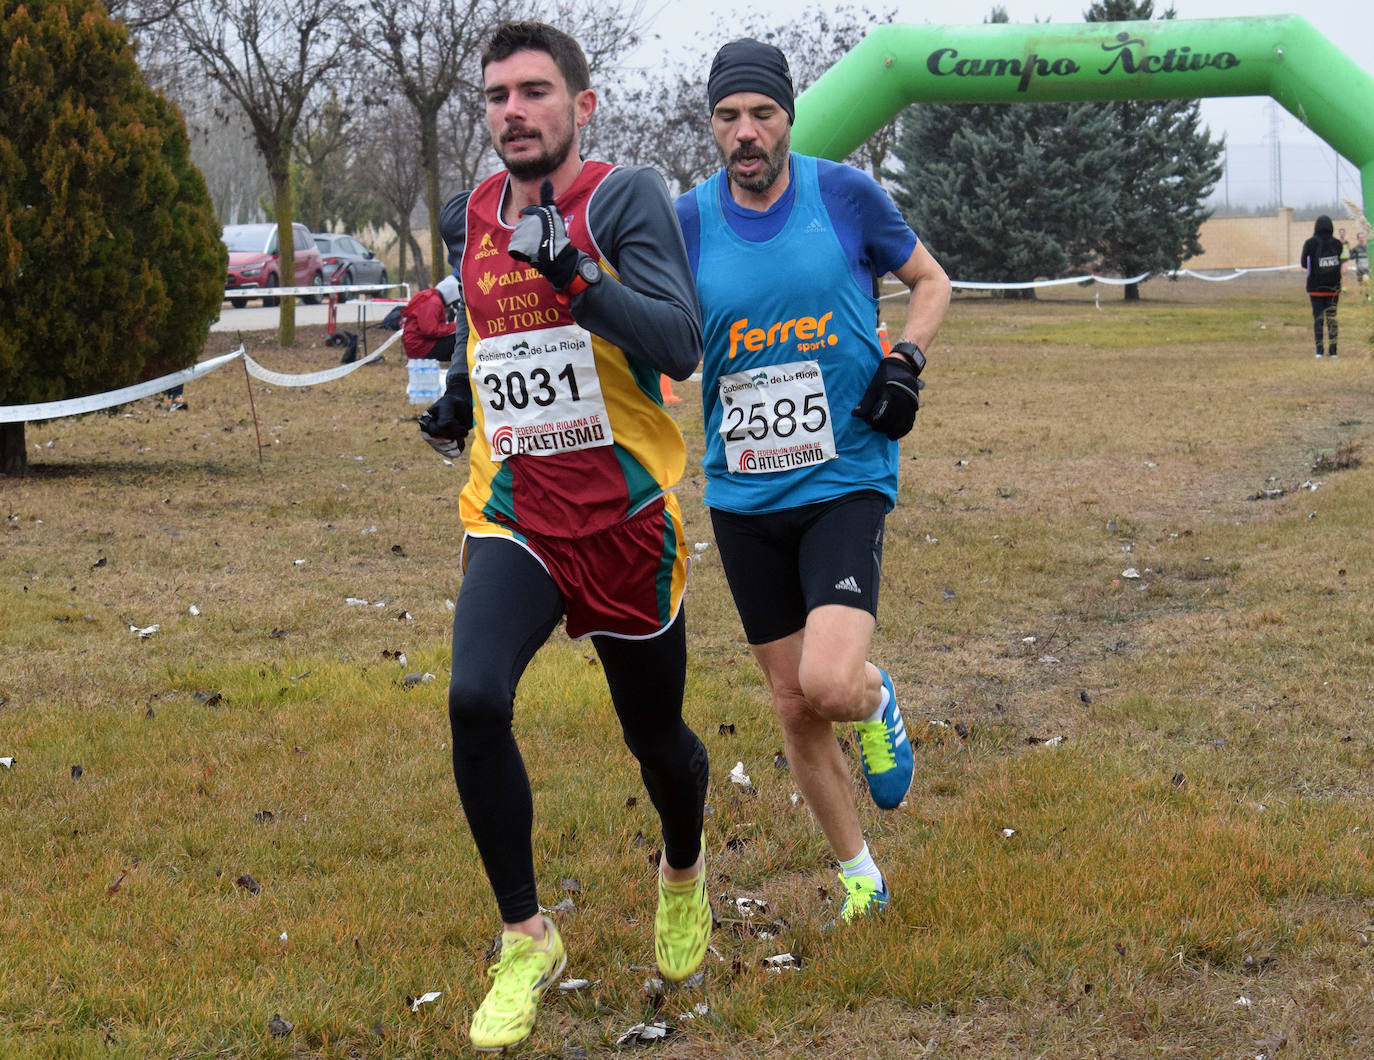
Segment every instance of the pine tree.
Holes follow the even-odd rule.
[[[997,105],[923,105],[910,108],[902,116],[901,131],[893,155],[901,167],[884,173],[894,186],[894,199],[908,221],[953,278],[984,282],[1015,282],[1041,277],[1058,277],[1085,268],[1094,257],[1094,219],[1110,209],[1114,193],[1110,138],[1099,104],[1050,103]]]
[[[1196,101],[1169,100],[1156,102],[1128,101],[1098,105],[1111,116],[1116,194],[1113,208],[1101,219],[1095,234],[1103,268],[1126,276],[1177,269],[1184,260],[1202,252],[1198,232],[1210,212],[1202,205],[1221,176],[1223,143],[1213,140],[1200,123],[1200,108]],[[1154,0],[1096,0],[1083,17],[1090,22],[1153,19]],[[1126,300],[1139,299],[1138,284],[1125,287]],[[1176,12],[1171,8],[1160,17],[1172,20]]]
[[[148,87],[136,65],[125,28],[111,20],[98,0],[52,0],[27,4],[0,0],[0,225],[0,406],[51,401],[111,390],[189,366],[199,355],[223,294],[225,253],[206,186],[189,159],[189,147],[182,119],[166,101]],[[26,465],[23,424],[0,424],[0,474],[22,474]]]

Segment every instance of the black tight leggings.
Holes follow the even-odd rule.
[[[467,568],[455,610],[449,712],[453,738],[453,765],[459,796],[505,923],[518,923],[538,913],[531,838],[533,811],[530,784],[511,728],[516,685],[535,653],[555,629],[564,611],[561,595],[545,570],[523,547],[502,538],[468,538]],[[672,868],[690,868],[699,854],[708,771],[706,748],[681,718],[686,660],[684,614],[680,611],[671,626],[647,641],[593,636],[627,747],[639,762],[641,775],[661,823],[665,857]],[[588,748],[588,762],[599,759],[598,748]]]
[[[1333,354],[1336,350],[1338,333],[1337,318],[1337,309],[1338,295],[1333,294],[1326,297],[1309,296],[1312,307],[1315,345],[1318,353],[1323,351],[1323,322],[1324,320],[1330,349]]]

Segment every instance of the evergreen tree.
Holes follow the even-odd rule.
[[[111,20],[98,0],[60,0],[30,4],[0,0],[0,301],[0,405],[45,402],[111,390],[191,365],[201,350],[223,293],[225,253],[206,186],[191,161],[182,119],[164,99],[149,88],[136,65],[125,28]],[[23,424],[0,424],[0,474],[22,474],[26,465]]]
[[[1213,140],[1200,123],[1200,108],[1196,101],[1169,100],[1156,102],[1138,101],[1098,104],[1111,116],[1116,194],[1114,206],[1097,227],[1097,243],[1103,268],[1127,276],[1178,269],[1183,261],[1201,252],[1199,231],[1210,212],[1202,205],[1222,174],[1223,142]],[[1083,15],[1088,22],[1153,19],[1154,0],[1097,0]],[[1125,299],[1139,299],[1138,285],[1127,285]],[[1160,17],[1172,20],[1176,12],[1171,8]]]
[[[1095,219],[1110,209],[1114,196],[1110,124],[1097,104],[1045,103],[1037,104],[977,105],[930,104],[911,107],[902,115],[900,134],[893,154],[898,166],[883,173],[894,185],[894,198],[907,220],[955,278],[983,282],[1014,282],[1043,277],[1053,278],[1087,267],[1095,252]],[[1005,8],[995,7],[987,21],[994,24],[1008,22]],[[1021,297],[1034,298],[1034,289],[1025,289]]]
[[[988,282],[1014,282],[1081,271],[1091,261],[1095,241],[1094,220],[1109,210],[1113,200],[1110,140],[1098,105],[1055,103],[995,105],[921,105],[906,110],[893,156],[902,168],[886,170],[896,203],[917,233],[955,279]]]

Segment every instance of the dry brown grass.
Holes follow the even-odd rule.
[[[721,957],[700,994],[646,996],[654,824],[587,647],[556,636],[523,683],[516,721],[537,787],[539,871],[545,904],[571,898],[578,911],[561,916],[574,974],[597,982],[585,993],[548,998],[528,1053],[606,1052],[629,1025],[660,1013],[679,1030],[653,1049],[661,1056],[1243,1057],[1350,1057],[1374,1054],[1372,751],[1365,715],[1373,652],[1368,438],[1374,417],[1374,372],[1359,306],[1343,308],[1343,357],[1318,363],[1308,355],[1308,310],[1290,275],[1220,285],[1151,283],[1137,306],[1075,288],[1026,303],[960,296],[934,350],[919,428],[905,446],[903,505],[890,517],[876,658],[893,672],[919,743],[916,785],[902,810],[863,818],[896,897],[884,919],[838,936],[820,932],[832,879],[823,846],[772,757],[780,743],[711,550],[695,568],[690,594],[689,716],[712,752],[710,847]],[[443,700],[459,534],[453,514],[462,475],[417,441],[395,359],[310,391],[253,387],[265,446],[260,465],[243,374],[222,370],[188,387],[189,412],[167,415],[152,404],[28,428],[33,474],[0,484],[0,757],[6,884],[0,892],[0,1054],[51,1056],[420,1056],[460,1052],[497,918],[453,797]],[[336,357],[308,330],[302,348],[250,350],[278,371],[313,371]],[[694,465],[680,491],[691,541],[711,540]],[[702,441],[696,386],[679,383],[677,414],[695,459]],[[759,961],[784,949],[804,957],[800,972],[768,973]],[[767,900],[768,914],[747,920],[732,904],[742,894]],[[746,794],[725,779],[738,759],[755,781]],[[444,997],[412,1014],[404,999],[430,989]],[[266,1027],[277,1011],[296,1027],[278,1039]],[[437,681],[406,689],[404,674],[429,671]],[[162,626],[144,641],[128,627]]]

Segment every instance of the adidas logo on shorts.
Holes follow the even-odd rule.
[[[835,584],[835,589],[849,591],[858,594],[862,592],[856,580],[853,576],[848,576]]]

